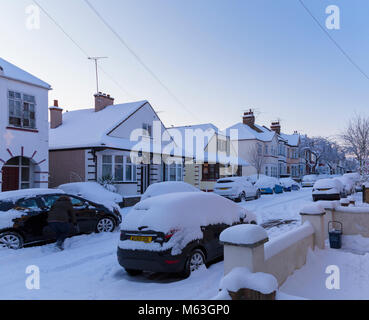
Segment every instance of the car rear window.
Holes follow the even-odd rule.
[[[12,209],[14,205],[12,202],[0,201],[0,211],[7,211]]]
[[[231,180],[219,180],[218,183],[232,183],[235,181]]]

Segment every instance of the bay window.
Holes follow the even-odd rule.
[[[107,177],[111,177],[114,181],[119,182],[137,182],[136,171],[136,165],[132,163],[129,156],[115,155],[116,156],[110,155],[102,155],[102,176],[103,178]]]
[[[169,165],[164,165],[164,181],[183,181],[183,166],[182,164],[178,164],[174,163]]]

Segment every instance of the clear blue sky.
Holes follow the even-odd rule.
[[[101,65],[120,85],[121,89],[105,75],[101,74],[101,90],[114,96],[117,103],[146,99],[150,101],[167,126],[212,122],[222,129],[240,121],[242,112],[249,107],[258,109],[258,123],[269,125],[271,121],[280,118],[284,132],[291,133],[295,130],[312,135],[330,136],[339,133],[349,117],[355,112],[367,113],[369,98],[369,81],[350,64],[306,13],[297,0],[90,0],[129,45],[192,112],[187,112],[144,70],[106,27],[97,18],[83,0],[37,0],[91,56],[109,56]],[[50,102],[57,98],[64,109],[69,110],[92,107],[95,90],[94,66],[65,35],[42,13],[40,30],[27,30],[25,26],[27,5],[33,4],[32,0],[0,0],[0,27],[1,57],[23,68],[51,84],[54,90],[50,92]],[[305,0],[306,4],[323,25],[326,19],[325,8],[333,3],[341,8],[341,29],[328,32],[369,75],[369,19],[369,0]]]

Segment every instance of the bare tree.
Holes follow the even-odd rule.
[[[369,117],[364,116],[360,115],[356,115],[348,122],[347,126],[344,131],[340,136],[343,141],[346,151],[351,154],[355,156],[359,164],[360,172],[361,174],[366,173],[369,155]]]
[[[263,149],[262,145],[258,143],[258,144],[254,146],[250,153],[250,162],[255,168],[257,172],[257,177],[259,180],[259,177],[262,171],[262,169],[265,163],[265,158],[263,153]]]

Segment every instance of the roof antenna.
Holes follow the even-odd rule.
[[[89,60],[93,60],[95,61],[96,77],[96,83],[97,89],[96,93],[99,93],[99,89],[98,72],[98,60],[103,59],[109,58],[107,57],[88,57]]]

